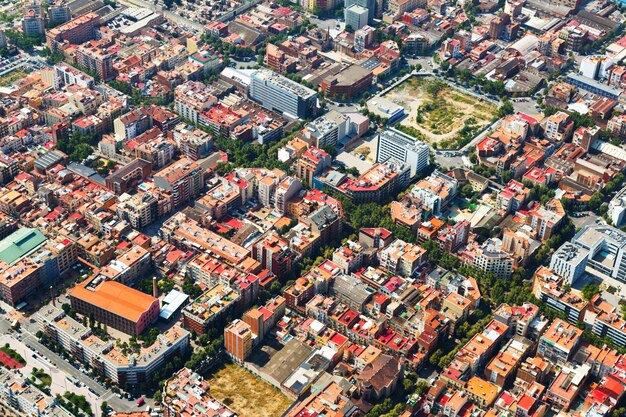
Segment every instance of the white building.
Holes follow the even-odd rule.
[[[394,158],[409,165],[410,169],[410,175],[412,176],[428,167],[430,154],[428,145],[412,137],[394,129],[387,129],[379,134],[379,141],[377,151],[377,157],[376,162],[381,163],[390,158]]]
[[[587,262],[587,258],[589,253],[586,249],[578,247],[569,242],[566,242],[552,255],[550,263],[550,269],[556,274],[562,277],[566,283],[570,285],[573,283],[584,273]]]
[[[344,10],[346,26],[350,26],[353,30],[357,30],[367,25],[368,21],[368,17],[369,13],[367,9],[357,4],[353,4]]]
[[[615,227],[619,227],[624,224],[625,220],[626,206],[626,186],[616,194],[610,202],[607,213]]]

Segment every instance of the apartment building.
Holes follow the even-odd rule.
[[[146,192],[131,196],[125,193],[119,197],[119,201],[116,207],[117,213],[120,218],[127,221],[134,229],[142,229],[154,222],[157,218],[157,206],[158,202],[156,197],[153,194]]]
[[[252,351],[253,341],[252,341],[255,336],[252,332],[249,324],[241,320],[237,319],[226,326],[224,330],[224,342],[225,348],[232,360],[238,363],[242,363],[249,356]]]
[[[556,363],[565,363],[569,361],[579,346],[582,340],[582,335],[583,331],[572,325],[560,319],[556,319],[552,323],[540,338],[537,350],[537,354],[541,357]]]
[[[46,31],[46,42],[48,47],[53,51],[57,51],[61,50],[64,43],[74,45],[78,45],[95,38],[96,29],[101,23],[99,14],[89,12],[73,19],[61,25]]]
[[[184,327],[200,335],[206,333],[208,329],[215,325],[218,320],[225,318],[228,314],[234,310],[240,297],[232,288],[221,284],[217,284],[208,290],[195,300],[183,308],[182,313]]]
[[[187,202],[192,199],[200,193],[204,187],[204,170],[195,162],[186,158],[182,158],[155,174],[153,178],[155,186],[167,192],[171,193],[173,206],[177,207]]]
[[[41,331],[53,341],[57,343],[80,362],[92,368],[104,377],[110,379],[115,383],[122,386],[127,383],[132,384],[148,381],[154,372],[174,356],[182,355],[189,346],[190,333],[176,325],[158,336],[154,344],[145,347],[136,353],[124,354],[118,349],[112,341],[105,342],[94,335],[89,328],[84,326],[79,322],[66,315],[62,309],[52,306],[45,306],[34,316]]]

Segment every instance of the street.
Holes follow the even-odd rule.
[[[132,411],[138,409],[135,402],[118,398],[115,393],[76,369],[65,360],[38,341],[34,334],[39,330],[37,323],[30,323],[27,319],[22,322],[21,333],[11,333],[11,326],[7,314],[13,312],[11,307],[1,302],[0,307],[7,311],[0,319],[0,344],[9,343],[10,347],[22,355],[27,362],[25,369],[25,376],[29,377],[33,367],[44,369],[52,378],[51,394],[62,394],[68,391],[85,396],[91,405],[96,417],[101,417],[100,408],[101,403],[105,400],[114,411],[125,412]],[[79,388],[66,378],[70,375],[85,385]],[[39,356],[36,352],[41,352],[44,356]]]

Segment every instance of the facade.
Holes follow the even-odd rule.
[[[252,81],[250,87],[250,97],[269,110],[277,111],[293,118],[307,118],[315,114],[317,103],[317,92],[301,85],[284,77],[267,70],[255,72],[252,76]]]
[[[143,349],[138,353],[123,354],[112,341],[105,342],[92,334],[91,330],[65,314],[62,309],[47,305],[36,314],[36,320],[42,332],[53,341],[57,343],[80,362],[91,367],[104,377],[110,379],[119,385],[132,384],[148,381],[153,373],[174,356],[182,355],[189,346],[190,333],[176,325],[158,336],[154,344]]]
[[[252,341],[253,336],[250,325],[241,320],[235,320],[228,325],[224,330],[224,340],[225,348],[231,358],[237,363],[241,363],[249,356],[252,351],[253,342]]]
[[[580,249],[582,254],[587,254],[586,271],[599,276],[608,276],[622,282],[626,282],[626,233],[613,227],[606,225],[587,225],[582,228],[574,237],[571,242],[576,247]]]
[[[578,278],[584,274],[588,259],[589,254],[588,250],[575,245],[569,242],[565,242],[551,257],[550,268],[555,273],[563,278],[566,283],[570,285],[577,281]]]
[[[537,354],[543,358],[551,361],[555,363],[565,363],[570,360],[582,341],[582,333],[584,332],[573,325],[567,323],[560,319],[555,319],[549,327],[540,338],[537,350]]]
[[[369,13],[367,9],[357,4],[353,4],[344,10],[344,18],[347,26],[350,26],[354,31],[358,30],[367,25]]]
[[[159,188],[170,193],[172,197],[172,202],[174,207],[179,206],[199,195],[204,187],[204,172],[197,163],[186,158],[182,158],[159,172],[155,175],[153,180],[155,185]]]
[[[49,48],[54,51],[59,51],[64,42],[72,44],[78,45],[95,38],[95,33],[96,29],[100,24],[100,15],[90,12],[69,21],[46,32],[46,42]]]
[[[41,3],[35,0],[34,0],[25,4],[23,10],[22,31],[27,36],[40,37],[44,35],[45,29],[45,18],[43,12],[43,8]]]
[[[391,129],[387,129],[380,133],[376,161],[383,162],[390,158],[395,158],[409,165],[411,177],[425,169],[429,164],[429,149],[426,144],[411,137],[401,132]]]
[[[621,227],[626,221],[626,186],[616,194],[612,199],[609,204],[608,211],[607,213],[615,227]]]

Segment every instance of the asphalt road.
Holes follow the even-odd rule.
[[[36,351],[42,353],[44,358],[50,359],[50,363],[43,359],[44,363],[49,363],[52,368],[61,371],[63,375],[52,375],[55,379],[55,383],[63,386],[67,386],[69,391],[77,391],[77,387],[66,380],[66,376],[69,375],[77,379],[93,391],[87,391],[85,394],[93,409],[96,413],[96,417],[100,417],[100,405],[102,401],[107,401],[110,407],[119,412],[127,412],[137,410],[141,407],[136,407],[136,402],[118,398],[115,393],[101,385],[97,382],[75,368],[58,355],[39,342],[34,334],[38,329],[37,324],[26,320],[22,323],[19,341],[25,345],[26,353],[29,357]],[[10,330],[10,322],[6,316],[0,316],[0,334],[6,335]],[[9,336],[17,340],[18,335],[14,333]]]

